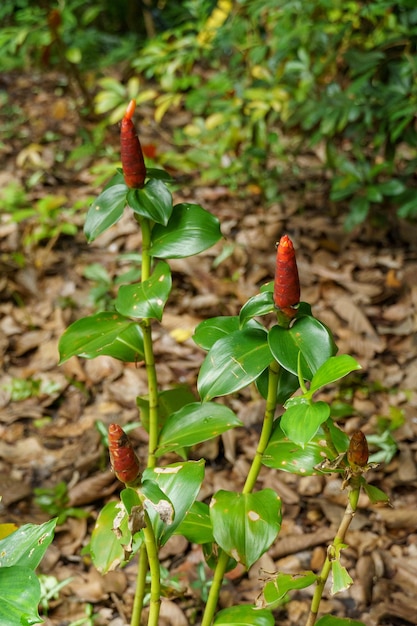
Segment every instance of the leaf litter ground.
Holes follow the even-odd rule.
[[[372,472],[371,482],[388,492],[393,508],[370,507],[364,496],[348,536],[349,547],[344,551],[344,562],[356,583],[346,592],[334,597],[327,593],[322,605],[323,612],[360,619],[369,625],[415,625],[417,612],[417,466],[417,345],[416,232],[400,222],[377,233],[367,225],[352,234],[345,233],[324,192],[308,192],[294,184],[281,192],[280,200],[266,208],[255,193],[234,194],[221,186],[200,186],[192,181],[175,196],[175,202],[198,202],[220,218],[225,240],[198,258],[172,261],[174,287],[162,324],[153,328],[160,386],[187,385],[195,392],[196,373],[204,355],[190,339],[197,323],[210,316],[236,314],[245,301],[274,276],[275,242],[287,232],[296,246],[303,299],[311,303],[316,316],[332,328],[341,353],[353,354],[364,369],[325,396],[347,414],[341,421],[349,434],[359,427],[369,436],[391,425],[398,448],[393,459]],[[127,622],[134,594],[135,564],[101,577],[83,553],[101,505],[116,496],[120,486],[109,469],[107,455],[95,425],[96,420],[126,424],[139,420],[134,397],[146,394],[146,380],[141,366],[125,365],[105,357],[90,361],[73,359],[58,368],[57,342],[69,323],[94,310],[100,295],[97,282],[86,279],[85,273],[94,263],[105,269],[112,283],[130,267],[126,256],[140,250],[140,239],[133,221],[123,218],[114,228],[88,247],[82,233],[83,216],[97,188],[89,168],[104,166],[89,155],[79,168],[60,157],[74,149],[79,121],[53,90],[55,77],[18,77],[5,78],[5,88],[20,100],[28,118],[0,149],[0,187],[39,175],[28,196],[32,202],[49,194],[66,196],[68,208],[80,201],[83,208],[71,215],[79,234],[46,239],[37,245],[29,242],[36,220],[13,223],[3,211],[0,226],[1,267],[0,288],[0,493],[2,497],[0,522],[39,523],[49,518],[34,501],[34,488],[51,488],[63,481],[68,487],[69,505],[87,510],[89,517],[69,518],[62,524],[42,566],[43,573],[72,581],[50,603],[46,625],[63,626],[83,617],[91,604],[98,625],[124,626]],[[263,469],[258,488],[272,487],[281,495],[284,506],[284,523],[278,540],[248,574],[238,568],[230,574],[221,596],[221,606],[255,601],[266,578],[277,570],[289,573],[320,568],[345,506],[346,495],[336,477],[299,477]],[[229,403],[245,426],[193,450],[192,457],[208,459],[202,498],[206,500],[218,489],[241,489],[254,453],[264,404],[249,390],[233,397]],[[203,559],[200,549],[176,536],[161,551],[161,562],[167,569],[167,596],[162,605],[161,625],[178,626],[197,623],[206,592],[204,578],[196,574]],[[276,624],[288,626],[305,623],[311,589],[295,593],[276,615]],[[146,447],[146,436],[139,427],[131,433],[139,454]],[[111,129],[109,140],[117,150],[117,129]],[[52,142],[41,142],[48,130],[56,135]],[[11,123],[0,113],[2,124]]]

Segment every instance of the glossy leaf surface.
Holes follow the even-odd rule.
[[[241,626],[274,626],[275,622],[274,618],[271,612],[266,609],[257,609],[250,605],[240,605],[224,609],[218,612],[215,617],[213,624],[215,626],[224,626],[228,625]]]
[[[95,567],[99,572],[104,573],[112,570],[126,562],[125,551],[122,544],[128,544],[131,540],[131,534],[128,528],[128,514],[122,502],[110,501],[103,508],[100,512],[93,530],[89,547],[91,556]],[[120,521],[117,526],[121,536],[117,537],[113,529],[115,525],[115,520],[119,515]]]
[[[240,323],[243,326],[250,319],[256,316],[260,316],[268,314],[276,310],[273,300],[273,294],[269,291],[265,291],[249,299],[242,308],[239,315]]]
[[[244,329],[235,332],[217,341],[209,351],[201,367],[197,384],[200,395],[203,401],[207,401],[217,396],[221,396],[232,393],[241,389],[255,380],[264,369],[268,366],[272,359],[271,352],[268,345],[267,335],[264,331],[255,329]]]
[[[173,209],[172,198],[171,194],[165,184],[160,180],[154,179],[150,179],[143,188],[137,189],[130,189],[127,194],[127,202],[131,209],[137,214],[158,224],[167,225]]]
[[[38,607],[41,597],[40,583],[35,573],[31,568],[22,566],[0,567],[0,624],[10,626],[26,626],[43,623],[38,613]]]
[[[115,312],[103,312],[80,319],[69,326],[60,338],[59,344],[60,360],[61,364],[74,355],[91,358],[102,355],[113,356],[123,361],[134,362],[143,358],[143,347],[142,332],[135,322]]]
[[[272,435],[263,457],[263,464],[269,467],[301,475],[311,475],[317,473],[316,466],[323,462],[326,458],[331,460],[334,459],[334,453],[332,449],[328,447],[324,433],[320,427],[319,430],[309,442],[302,447],[294,443],[287,438],[278,423]],[[336,448],[339,453],[347,451],[349,443],[349,438],[328,420],[327,425],[330,430],[332,440]]]
[[[328,419],[330,412],[330,408],[328,404],[324,402],[308,402],[303,398],[298,397],[289,400],[290,404],[281,418],[280,425],[282,430],[288,438],[288,439],[301,446],[309,442],[317,432],[321,424]]]
[[[121,217],[127,202],[126,198],[128,189],[125,183],[120,183],[108,187],[102,192],[89,208],[84,227],[84,232],[88,242],[92,242],[101,234],[116,223]]]
[[[180,463],[171,464],[167,466],[152,469],[148,468],[143,474],[143,480],[150,480],[156,482],[164,494],[167,495],[174,508],[175,515],[172,524],[168,525],[164,524],[156,513],[149,511],[150,516],[153,524],[155,535],[161,546],[173,535],[179,525],[183,520],[187,512],[191,507],[198,493],[204,477],[204,460],[199,461],[191,461]]]
[[[263,595],[265,604],[268,608],[273,609],[281,605],[287,593],[292,590],[301,589],[305,588],[315,583],[317,579],[317,574],[315,574],[311,571],[307,571],[295,575],[279,572],[274,580],[271,580],[266,583],[263,590]]]
[[[150,252],[152,256],[160,258],[183,258],[198,254],[214,245],[221,237],[220,225],[218,219],[200,206],[195,204],[183,203],[175,206],[167,225],[156,224],[152,232],[152,244]]]
[[[40,525],[30,524],[26,524],[17,529],[17,530],[0,541],[0,567],[8,567],[17,565],[34,569],[38,566],[54,536],[54,532],[57,520],[53,519]]]
[[[336,353],[337,348],[330,332],[324,324],[312,317],[306,316],[295,320],[294,324],[287,330],[279,326],[274,326],[269,333],[269,344],[273,355],[280,365],[297,376],[298,356],[301,352],[301,368],[304,379],[310,380],[324,362]]]
[[[343,355],[333,356],[326,360],[318,369],[315,373],[311,381],[310,390],[310,395],[314,394],[320,388],[333,383],[342,378],[353,371],[361,369],[360,364],[351,356],[345,354]]]
[[[231,409],[224,405],[213,403],[214,402],[200,403],[196,402],[185,406],[170,416],[166,422],[160,435],[157,455],[159,456],[168,452],[177,450],[183,447],[188,447],[213,438],[234,427],[243,425]]]
[[[256,493],[244,494],[221,490],[214,495],[210,504],[210,514],[213,526],[214,539],[225,552],[248,568],[267,550],[275,539],[280,529],[281,517],[281,501],[275,492],[271,489],[265,489]]]
[[[149,318],[161,320],[164,307],[170,293],[172,282],[170,269],[167,263],[161,261],[156,266],[152,274],[149,279],[139,283],[121,286],[119,289],[115,305],[118,312],[123,315],[135,318]]]
[[[195,501],[187,513],[184,519],[177,529],[176,533],[185,536],[190,542],[200,544],[206,544],[214,541],[211,519],[208,505],[206,503]]]

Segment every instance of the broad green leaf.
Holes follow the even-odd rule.
[[[148,168],[147,166],[146,171],[147,177],[150,178],[161,180],[166,183],[170,183],[174,180],[170,174],[164,170],[159,168]]]
[[[215,617],[213,624],[213,626],[274,626],[275,620],[271,612],[266,609],[258,609],[250,605],[240,605],[224,609],[218,612]]]
[[[378,188],[384,196],[394,196],[399,195],[406,191],[406,187],[403,182],[398,179],[394,179],[378,184]]]
[[[209,350],[217,340],[223,338],[228,335],[241,328],[238,316],[220,316],[205,320],[196,327],[193,337],[195,343],[205,350]],[[249,320],[245,326],[247,328],[263,329],[262,325],[254,320]]]
[[[272,358],[267,339],[267,335],[263,330],[253,329],[245,329],[235,332],[219,340],[212,346],[201,367],[197,384],[200,395],[203,401],[208,401],[215,397],[229,394],[239,390],[253,382],[269,364]]]
[[[309,391],[311,395],[319,389],[336,381],[355,370],[361,369],[360,364],[352,357],[348,355],[341,355],[337,356],[333,356],[328,359],[321,365],[312,378]]]
[[[60,365],[74,355],[86,358],[93,358],[100,355],[110,355],[125,361],[134,362],[143,358],[143,345],[142,332],[138,324],[115,312],[103,312],[78,320],[69,326],[61,337],[59,343]]]
[[[365,479],[362,480],[362,486],[369,499],[372,504],[375,504],[381,502],[385,503],[389,503],[389,498],[387,494],[378,488],[373,485],[368,484]]]
[[[256,493],[244,494],[221,490],[215,493],[210,504],[210,512],[213,528],[213,534],[216,542],[225,552],[248,568],[262,556],[276,538],[280,529],[281,519],[281,501],[275,492],[271,489],[265,489]]]
[[[366,219],[368,215],[370,207],[370,202],[366,197],[362,196],[355,196],[349,203],[350,212],[345,220],[344,226],[347,231],[350,231],[357,226],[363,223]]]
[[[156,538],[161,546],[172,536],[183,520],[198,494],[204,475],[204,460],[198,461],[190,461],[171,464],[167,466],[146,469],[143,474],[143,480],[149,480],[155,482],[173,505],[175,514],[173,521],[170,525],[164,524],[156,512],[148,511],[152,521]]]
[[[109,501],[100,512],[96,522],[95,527],[92,533],[89,549],[94,565],[99,572],[104,573],[113,570],[117,567],[126,563],[126,557],[124,546],[130,542],[132,538],[128,526],[128,514],[122,502],[114,501]],[[114,530],[116,517],[121,520],[116,524],[121,537],[117,536]]]
[[[336,594],[349,588],[353,583],[352,579],[344,566],[341,565],[340,560],[337,558],[331,561],[332,577],[332,582],[331,591],[332,595]]]
[[[10,567],[0,567],[0,624],[10,626],[26,626],[43,623],[38,613],[38,607],[41,597],[40,583],[34,571],[29,567],[19,566],[15,565]]]
[[[206,544],[214,541],[212,526],[208,505],[205,503],[195,501],[183,520],[177,528],[175,534],[183,535],[190,542],[200,544]]]
[[[167,225],[156,224],[152,232],[152,243],[150,252],[152,256],[160,258],[183,258],[195,255],[211,247],[221,238],[221,233],[218,219],[200,206],[195,204],[182,203],[174,206],[172,214]]]
[[[310,380],[324,362],[336,353],[337,349],[330,331],[323,323],[313,317],[305,316],[295,320],[291,328],[285,329],[276,325],[269,331],[269,343],[272,354],[281,366],[295,375],[298,371],[298,356],[301,352],[301,370],[304,378]]]
[[[242,308],[239,315],[240,325],[244,326],[246,322],[256,316],[260,316],[268,314],[277,310],[276,309],[273,300],[273,293],[270,291],[265,291],[249,299]]]
[[[172,389],[165,390],[158,393],[158,429],[161,429],[170,415],[186,405],[195,401],[195,396],[187,386],[179,386]],[[148,396],[138,396],[136,399],[136,403],[140,411],[140,417],[141,423],[147,432],[149,432],[149,401]]]
[[[86,218],[84,228],[84,232],[88,242],[92,242],[101,234],[116,223],[121,218],[124,209],[127,203],[126,196],[129,189],[123,182],[106,188],[98,197],[89,208]]]
[[[171,290],[172,282],[170,269],[167,263],[162,261],[158,262],[150,278],[142,282],[130,285],[120,286],[115,305],[118,312],[123,315],[135,318],[152,318],[161,321],[163,310]]]
[[[159,439],[159,444],[157,452],[157,457],[171,451],[176,451],[183,447],[189,447],[196,444],[213,438],[234,427],[241,426],[242,422],[237,418],[233,411],[224,405],[213,403],[214,402],[200,403],[196,402],[185,406],[170,416],[162,429]]]
[[[311,440],[317,432],[321,424],[328,419],[330,412],[330,408],[328,404],[324,402],[308,402],[303,398],[294,398],[295,402],[290,405],[282,416],[280,422],[280,426],[287,438],[302,447]]]
[[[329,615],[325,615],[317,621],[315,626],[367,626],[362,622],[348,618],[342,618]]]
[[[156,223],[166,225],[170,218],[173,209],[171,193],[162,181],[154,178],[148,181],[143,188],[129,190],[127,196],[127,202],[130,207],[135,213]]]
[[[285,403],[299,387],[298,377],[289,372],[281,367],[278,383],[277,392],[277,404],[284,405]],[[256,379],[256,385],[260,394],[266,400],[269,389],[269,367]]]
[[[162,523],[170,525],[173,523],[175,516],[174,508],[172,503],[155,481],[146,479],[142,481],[141,489],[141,493],[145,496],[144,505],[151,517],[159,518]]]
[[[306,572],[301,572],[294,575],[280,572],[273,580],[269,580],[265,585],[263,591],[264,603],[261,604],[272,610],[273,609],[283,604],[284,601],[288,592],[297,589],[303,589],[315,583],[318,575],[310,571]]]
[[[38,566],[54,536],[54,532],[57,520],[53,519],[40,525],[30,524],[26,524],[17,529],[17,530],[0,541],[0,567],[8,567],[17,565],[34,569]]]
[[[278,422],[275,428],[268,445],[263,456],[263,464],[269,467],[296,474],[305,475],[311,475],[317,473],[316,467],[326,459],[333,460],[335,457],[333,449],[328,447],[324,433],[321,427],[319,430],[309,442],[302,447],[290,441],[284,434]],[[349,438],[328,420],[327,426],[330,430],[331,438],[338,452],[341,453],[347,450],[349,443]]]

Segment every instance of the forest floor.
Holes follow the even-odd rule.
[[[130,267],[126,255],[141,250],[135,222],[126,218],[88,246],[81,230],[90,200],[101,192],[91,168],[105,166],[90,155],[70,164],[66,157],[79,141],[80,120],[56,88],[54,75],[2,77],[2,88],[25,113],[14,121],[5,109],[0,113],[0,126],[11,134],[0,146],[0,362],[0,522],[40,523],[52,517],[39,508],[34,489],[51,489],[63,482],[68,487],[69,506],[81,508],[89,515],[69,518],[60,526],[40,570],[68,583],[50,603],[46,625],[65,626],[85,616],[86,624],[117,626],[127,625],[134,592],[135,560],[124,569],[101,576],[81,550],[88,544],[97,514],[105,502],[117,496],[120,485],[111,472],[96,422],[126,424],[139,421],[134,398],[147,392],[143,369],[104,357],[89,361],[74,358],[59,367],[57,344],[67,325],[103,305],[98,283],[86,278],[86,271],[97,263],[108,272],[111,296],[115,294],[114,280]],[[303,300],[311,303],[314,314],[333,330],[340,352],[353,355],[364,368],[327,394],[325,399],[352,408],[339,423],[350,434],[359,427],[370,437],[372,453],[396,444],[394,456],[369,473],[368,481],[387,492],[392,506],[371,506],[364,496],[348,535],[343,560],[355,584],[335,597],[327,589],[321,611],[362,620],[368,626],[417,625],[417,232],[410,226],[391,220],[389,227],[378,230],[366,224],[353,233],[344,233],[342,217],[328,201],[326,181],[313,187],[288,184],[284,194],[277,180],[277,202],[265,208],[256,193],[236,194],[221,186],[200,186],[190,181],[175,196],[175,201],[197,202],[214,213],[221,221],[224,240],[198,258],[172,261],[174,287],[161,324],[154,327],[158,375],[162,389],[180,383],[195,389],[196,375],[204,356],[191,339],[194,327],[202,320],[215,315],[232,315],[274,275],[275,243],[284,232],[292,237],[297,253]],[[336,476],[296,476],[263,468],[258,487],[274,487],[283,500],[283,524],[278,540],[247,574],[239,569],[232,572],[221,595],[221,605],[255,602],[267,572],[319,569],[346,506],[346,494]],[[217,489],[241,489],[256,445],[264,402],[244,391],[233,398],[230,405],[245,425],[228,436],[192,450],[193,458],[207,458],[203,497],[207,501]],[[198,624],[208,583],[197,566],[203,559],[200,548],[174,536],[163,549],[160,557],[172,580],[179,579],[182,591],[164,600],[160,624],[166,626]],[[78,227],[77,235],[51,235],[39,242],[35,239],[40,215],[15,223],[3,193],[12,184],[22,185],[30,178],[33,185],[27,195],[32,207],[43,197],[61,197],[61,206],[80,208],[65,217]],[[304,624],[312,592],[311,588],[292,595],[287,604],[276,611],[276,623],[285,626]],[[146,433],[139,426],[130,433],[139,452],[146,447]],[[110,130],[108,141],[117,149],[118,128]],[[158,146],[159,136],[148,127],[149,139]],[[212,262],[227,250],[222,263]],[[91,609],[94,619],[85,615]]]

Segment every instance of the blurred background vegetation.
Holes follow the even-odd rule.
[[[320,187],[328,201],[322,210],[344,214],[347,230],[367,222],[380,227],[398,219],[417,220],[417,124],[417,8],[415,0],[179,0],[173,3],[168,0],[55,0],[3,0],[0,7],[0,63],[4,73],[58,71],[72,86],[71,97],[83,120],[94,120],[99,132],[82,134],[85,149],[97,152],[103,151],[104,131],[119,121],[131,96],[151,114],[156,126],[163,127],[167,119],[177,120],[169,149],[147,151],[160,165],[196,177],[206,184],[224,185],[242,193],[262,194],[265,203],[276,201],[286,188]],[[0,89],[1,106],[11,106],[9,92]]]

